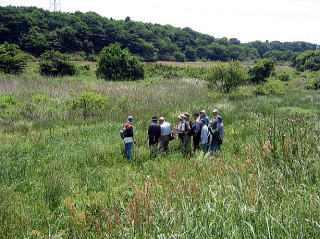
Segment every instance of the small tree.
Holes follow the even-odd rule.
[[[320,70],[320,50],[315,50],[317,51],[307,51],[300,54],[296,56],[295,60],[294,58],[293,66],[296,67],[297,70],[302,71],[309,70],[313,71],[317,71]]]
[[[142,63],[135,57],[130,54],[127,49],[121,49],[119,42],[113,44],[104,48],[100,54],[100,58],[98,64],[96,72],[97,77],[107,80],[117,81],[118,80],[132,80],[132,81],[144,78],[144,67]]]
[[[20,49],[17,45],[6,43],[0,45],[0,71],[11,74],[17,74],[22,72],[26,66],[27,58],[28,58],[27,54],[20,50]]]
[[[258,61],[256,65],[250,69],[249,70],[249,74],[252,82],[254,83],[258,83],[266,81],[267,78],[270,77],[275,68],[275,65],[273,61],[269,59],[263,59],[259,61]]]
[[[55,76],[62,75],[60,76],[71,75],[75,75],[76,73],[76,69],[75,65],[70,62],[68,62],[68,56],[59,52],[53,50],[49,50],[44,52],[41,56],[41,60],[39,64],[40,66],[40,73],[44,75]]]
[[[214,65],[210,71],[209,72],[206,78],[209,82],[209,88],[217,88],[220,92],[224,93],[228,93],[234,90],[241,85],[242,85],[246,82],[247,78],[247,74],[245,69],[241,66],[239,61],[228,61],[230,62],[224,63],[220,62]]]

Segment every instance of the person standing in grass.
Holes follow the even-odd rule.
[[[210,149],[211,153],[219,151],[221,151],[221,144],[223,143],[224,137],[224,126],[222,122],[222,118],[221,116],[217,116],[215,120],[213,121],[211,126],[209,127],[210,137]]]
[[[194,131],[193,126],[193,122],[189,120],[189,113],[185,113],[184,116],[185,128],[184,145],[184,149],[186,157],[191,155],[191,138],[193,135]]]
[[[208,117],[206,115],[206,111],[204,110],[203,109],[200,113],[200,119],[204,119],[206,127],[207,126],[208,126],[210,121]]]
[[[135,141],[134,136],[134,130],[132,122],[133,121],[133,117],[131,116],[129,116],[126,123],[124,123],[123,127],[120,134],[123,139],[125,148],[125,155],[129,163],[130,162],[132,161],[132,153]]]
[[[215,109],[212,111],[213,116],[213,120],[215,120],[218,116],[218,111],[219,110]]]
[[[202,150],[204,154],[208,151],[208,140],[209,132],[208,127],[209,126],[205,125],[205,120],[203,119],[200,120],[201,128],[201,138]]]
[[[194,113],[193,116],[195,121],[193,126],[194,128],[194,133],[193,140],[194,150],[195,152],[198,148],[199,149],[200,140],[201,136],[201,129],[200,118],[198,113]]]
[[[150,156],[153,157],[156,155],[157,148],[160,138],[161,132],[161,128],[159,124],[157,124],[158,118],[155,116],[153,116],[152,119],[152,123],[149,125],[148,130],[148,136],[150,151]]]
[[[178,118],[179,120],[179,124],[175,127],[176,131],[177,135],[178,133],[178,137],[180,145],[181,146],[183,146],[184,142],[184,138],[185,126],[184,116],[185,115],[179,114]]]
[[[168,153],[169,149],[169,144],[171,132],[171,127],[169,123],[165,121],[164,117],[160,117],[159,120],[161,131],[160,136],[161,148],[161,152],[166,153]]]

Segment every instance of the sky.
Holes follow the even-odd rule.
[[[66,12],[82,11],[81,12],[93,11],[105,17],[116,19],[125,19],[128,15],[132,20],[162,24],[169,24],[176,27],[189,27],[197,31],[217,37],[237,38],[243,42],[247,42],[257,40],[268,41],[278,40],[283,42],[304,41],[320,44],[320,0],[191,0],[118,0],[114,1],[106,0],[80,0],[60,0],[61,11]],[[10,5],[17,6],[36,6],[49,10],[50,4],[50,0],[0,0],[0,6],[6,6]]]

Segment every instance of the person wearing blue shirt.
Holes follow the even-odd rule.
[[[193,116],[195,121],[193,126],[194,128],[194,135],[193,140],[194,150],[195,152],[198,148],[199,149],[200,140],[201,136],[201,126],[200,122],[199,113],[194,113]]]

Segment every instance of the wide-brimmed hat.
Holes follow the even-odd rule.
[[[160,121],[164,121],[165,120],[164,117],[160,117],[159,120]]]
[[[219,110],[215,109],[211,112],[216,113],[218,113],[218,111]]]
[[[199,113],[203,113],[206,114],[206,112],[207,111],[203,110]]]

